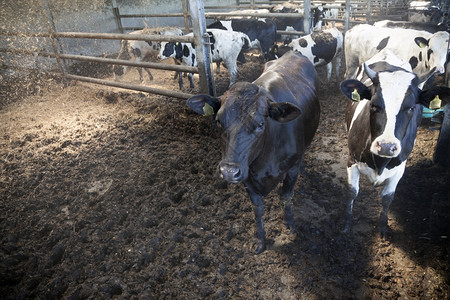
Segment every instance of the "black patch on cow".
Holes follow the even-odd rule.
[[[376,48],[376,49],[380,51],[380,50],[384,49],[387,45],[390,37],[387,37],[381,40]]]
[[[308,42],[304,39],[303,38],[299,39],[298,43],[300,47],[305,48],[308,46]]]
[[[170,42],[166,44],[163,51],[163,56],[166,57],[170,57],[176,50],[176,44],[172,42]],[[176,58],[180,58],[177,55],[176,53]]]
[[[432,48],[431,50],[430,48],[427,52],[427,60],[429,61],[431,56],[433,52]]]
[[[194,66],[194,63],[196,58],[195,53],[192,53],[191,58],[192,56],[192,63],[193,65],[191,66]]]
[[[189,49],[186,44],[185,46],[184,44],[183,49],[183,56],[187,57],[191,54]]]
[[[208,32],[208,33],[210,40],[211,46],[210,44],[211,50],[212,52],[215,48],[214,47],[215,43],[215,39],[212,33],[210,32]]]
[[[131,51],[134,56],[137,57],[141,57],[141,52],[139,48],[132,48],[132,51]]]
[[[412,69],[415,69],[417,67],[418,63],[418,61],[417,57],[413,56],[409,59],[409,64],[411,65]]]
[[[337,43],[337,39],[335,39],[331,33],[323,32],[318,32],[313,34],[312,32],[311,37],[315,44],[311,49],[311,52],[314,56],[314,63],[318,63],[320,58],[326,61],[326,63],[330,62],[336,54]]]
[[[421,61],[422,61],[422,52],[420,52],[419,55],[418,60]]]
[[[152,41],[146,41],[150,47],[151,46],[153,45]]]

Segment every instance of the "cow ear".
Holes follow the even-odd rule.
[[[421,48],[427,47],[428,45],[428,40],[422,37],[416,37],[414,40],[417,45]]]
[[[269,117],[281,123],[289,122],[289,121],[293,120],[299,116],[301,115],[301,109],[297,106],[293,104],[285,102],[279,103],[274,102],[270,102],[269,105]]]
[[[425,106],[430,108],[430,103],[432,102],[432,106],[437,105],[434,103],[436,103],[440,100],[441,101],[439,106],[442,107],[449,103],[450,103],[450,88],[445,87],[441,86],[436,86],[426,90],[420,92],[419,99],[419,103]],[[438,107],[436,106],[432,109],[434,109]]]
[[[218,99],[205,94],[198,94],[200,95],[195,95],[191,97],[187,100],[187,104],[192,110],[201,115],[207,116],[211,115],[215,115],[220,108],[220,102]]]
[[[370,100],[372,95],[370,91],[364,84],[357,80],[351,79],[349,80],[343,81],[340,86],[341,92],[349,99],[353,101],[358,102],[362,99],[366,99]]]

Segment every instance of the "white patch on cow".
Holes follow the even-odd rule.
[[[232,24],[232,21],[230,20],[226,21],[225,19],[224,21],[220,21],[225,28],[229,31],[233,31],[232,26],[231,22]]]
[[[409,62],[411,58],[417,59],[417,65],[414,69],[414,73],[420,76],[425,74],[435,67],[437,72],[443,71],[449,47],[448,46],[449,33],[444,31],[438,32],[434,34],[424,31],[410,29],[396,28],[386,28],[374,26],[366,24],[360,24],[347,31],[344,44],[345,48],[346,70],[346,78],[352,78],[356,69],[364,62],[371,58],[379,51],[380,44],[381,40],[388,41],[384,48],[392,50],[400,59]],[[429,47],[419,48],[415,41],[415,37],[422,37],[429,41]],[[429,50],[433,50],[430,53],[430,58],[428,61],[428,54]],[[422,55],[422,61],[418,58]]]
[[[364,107],[370,103],[370,101],[366,99],[364,99],[357,103],[352,105],[357,105],[357,107],[354,113],[349,127],[348,130],[349,132],[352,128],[353,124],[360,114],[364,108]]]
[[[358,162],[347,169],[349,173],[349,183],[353,187],[358,185],[359,179],[359,173],[357,177],[356,176],[354,168],[356,166],[360,173],[364,174],[370,181],[374,186],[379,186],[386,182],[385,188],[384,188],[382,193],[383,195],[387,194],[394,193],[398,182],[403,176],[406,164],[406,160],[399,165],[391,169],[385,168],[379,176],[377,173],[377,171],[369,167],[366,163]]]
[[[386,143],[391,143],[395,145],[396,149],[391,157],[397,157],[401,151],[401,143],[395,136],[396,117],[399,112],[405,96],[406,92],[415,76],[413,73],[402,71],[397,71],[395,72],[382,72],[378,73],[379,80],[385,105],[385,111],[387,119],[383,133],[375,139],[372,143],[370,150],[373,153],[379,155],[377,148],[377,144]]]

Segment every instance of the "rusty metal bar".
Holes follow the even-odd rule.
[[[173,65],[161,63],[145,62],[135,62],[126,60],[122,60],[105,58],[88,56],[68,54],[60,54],[59,57],[66,59],[77,60],[91,62],[95,62],[111,64],[131,66],[134,67],[143,67],[147,68],[158,69],[181,72],[199,73],[198,68],[196,67],[181,65]],[[55,58],[57,56],[54,53],[41,51],[32,50],[16,49],[10,49],[0,48],[0,52],[5,52],[21,54],[32,55],[37,54],[38,56],[49,57]]]
[[[103,85],[112,86],[120,88],[135,90],[145,92],[162,95],[172,97],[183,99],[187,99],[194,95],[190,94],[181,92],[159,89],[138,85],[118,82],[82,76],[68,74],[64,76],[69,79],[80,81],[93,83]]]
[[[169,13],[171,14],[165,13],[167,14],[121,14],[120,17],[123,18],[138,18],[155,17],[184,17],[184,14],[182,13]]]
[[[194,37],[190,36],[174,36],[156,35],[134,34],[133,35],[127,34],[101,33],[70,32],[54,32],[53,35],[55,37],[68,38],[82,38],[101,39],[124,40],[134,40],[151,41],[184,42],[191,43],[194,41]],[[0,35],[8,36],[31,37],[50,37],[50,33],[40,32],[14,32],[0,31]]]
[[[295,18],[304,17],[304,14],[300,13],[260,13],[254,14],[256,13],[235,12],[231,13],[217,12],[209,12],[205,13],[205,18],[212,18],[222,16],[246,16],[255,17],[255,16],[263,18],[270,17],[280,17]]]

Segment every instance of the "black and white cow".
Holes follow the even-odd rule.
[[[303,15],[304,11],[303,8],[291,3],[286,2],[282,4],[269,8],[271,13],[298,13],[302,15],[297,18],[287,17],[277,17],[272,19],[276,25],[277,31],[304,31],[304,19]],[[290,37],[285,35],[281,35],[281,40]]]
[[[405,170],[406,162],[414,146],[418,127],[420,123],[422,111],[422,105],[428,106],[430,102],[437,95],[447,102],[450,95],[450,89],[445,87],[436,87],[422,91],[419,86],[434,70],[422,77],[418,77],[412,71],[409,63],[400,59],[390,50],[384,50],[376,55],[359,68],[356,79],[347,80],[341,83],[341,91],[349,99],[345,118],[348,132],[348,145],[349,151],[347,165],[347,169],[349,189],[349,197],[346,209],[346,223],[344,231],[348,231],[351,224],[353,203],[358,194],[360,174],[365,174],[375,186],[384,185],[381,195],[382,209],[379,220],[379,230],[382,235],[386,234],[389,208],[392,202],[397,185]]]
[[[341,56],[343,49],[343,35],[337,28],[331,28],[322,31],[314,32],[313,33],[294,40],[287,46],[291,47],[295,51],[299,52],[305,56],[316,66],[321,66],[326,65],[327,69],[327,78],[329,82],[332,74],[332,60],[335,60],[336,76],[338,79],[341,62]]]
[[[231,19],[227,20],[219,20],[212,23],[207,28],[212,28],[225,30],[242,32],[246,34],[249,38],[251,43],[250,45],[250,49],[258,49],[265,59],[268,59],[270,49],[276,42],[276,27],[275,23],[271,20],[267,19]]]
[[[320,109],[316,91],[317,77],[316,71],[310,61],[300,54],[291,51],[279,59],[267,62],[263,74],[253,82],[239,82],[232,86],[224,95],[217,99],[208,95],[195,95],[188,99],[188,106],[202,116],[210,110],[224,131],[222,140],[224,152],[218,170],[221,178],[231,183],[243,182],[246,187],[253,204],[256,221],[256,229],[258,241],[256,252],[260,254],[265,248],[265,232],[262,219],[264,211],[263,199],[282,181],[281,198],[285,204],[285,219],[292,233],[294,224],[291,208],[291,201],[305,149],[311,142],[318,126]]]
[[[235,83],[238,76],[237,59],[241,51],[245,51],[249,49],[250,41],[247,35],[241,32],[220,30],[221,29],[207,29],[211,44],[211,57],[212,61],[218,63],[223,62],[229,71],[230,75],[230,86]],[[171,42],[163,42],[158,57],[160,59],[165,59],[171,57],[181,60],[185,64],[191,66],[197,66],[197,62],[195,49],[191,43]],[[192,89],[194,86],[192,78],[192,74],[189,74],[190,85]],[[193,35],[193,33],[191,33],[186,36]]]
[[[381,20],[374,23],[373,25],[377,27],[394,28],[403,28],[408,29],[421,30],[426,31],[430,33],[435,33],[439,31],[448,31],[448,25],[444,23],[435,24],[429,23],[420,23],[405,21],[404,21]]]
[[[121,48],[117,57],[117,59],[129,58],[133,61],[139,62],[148,60],[157,56],[161,47],[161,42],[151,41],[129,40],[122,40],[121,44]],[[131,35],[183,35],[183,31],[181,29],[168,27],[166,28],[148,28],[128,33]],[[117,65],[113,67],[115,80],[119,81],[132,67],[128,66]],[[141,67],[137,67],[141,83],[145,82],[144,81]],[[148,68],[144,68],[150,80],[153,80],[153,76]]]
[[[381,28],[366,24],[362,24],[354,27],[346,32],[344,43],[346,64],[346,78],[348,79],[353,77],[356,69],[364,62],[369,59],[381,50],[386,48],[391,50],[401,59],[409,62],[412,68],[413,72],[420,76],[428,73],[431,69],[435,68],[437,73],[444,73],[446,59],[449,46],[449,32],[439,32],[432,34],[425,31],[419,31],[410,29],[394,28]]]

